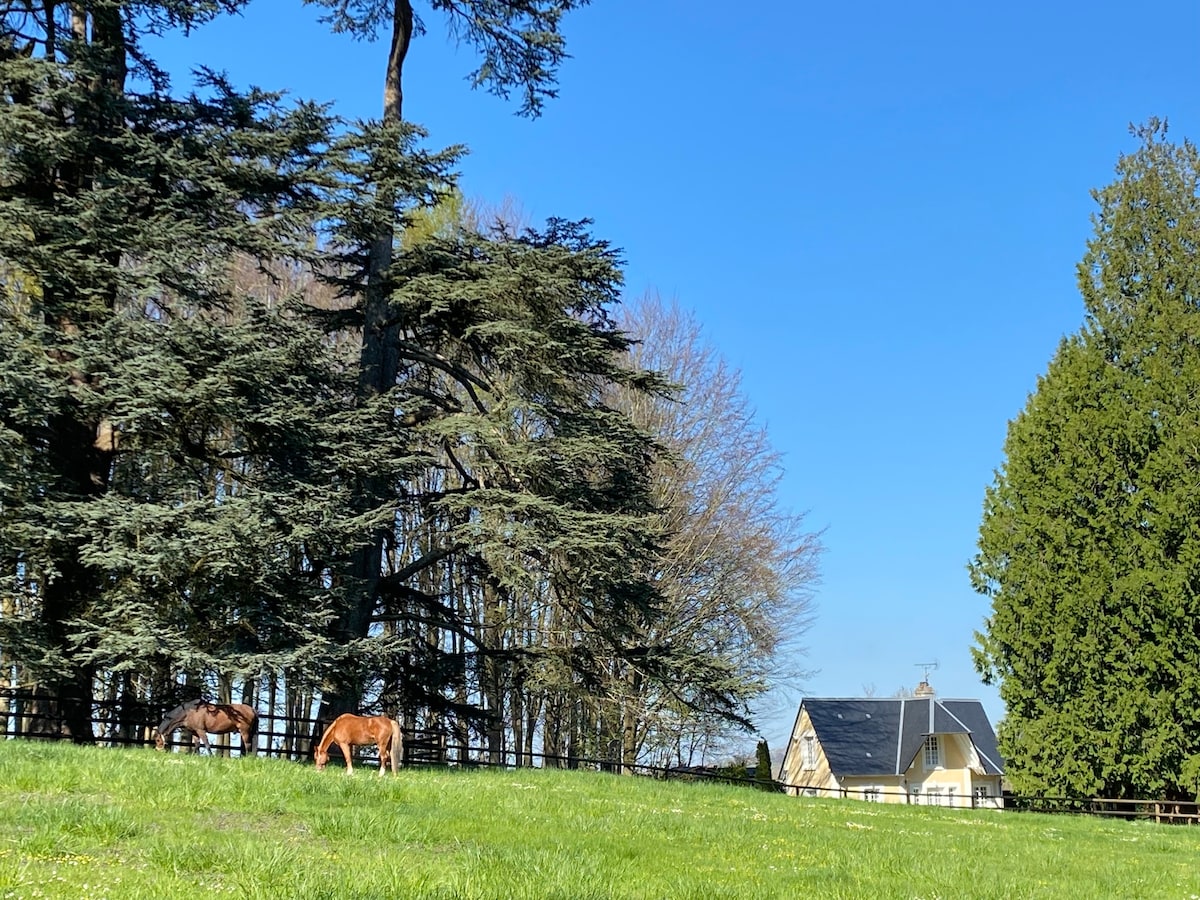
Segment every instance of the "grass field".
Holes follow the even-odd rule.
[[[851,801],[799,799],[736,787],[661,782],[583,772],[415,769],[381,779],[367,768],[353,775],[276,760],[212,758],[8,740],[0,743],[0,898],[192,898],[200,896],[255,898],[571,898],[958,898],[1200,898],[1200,828],[1075,817],[877,805]]]

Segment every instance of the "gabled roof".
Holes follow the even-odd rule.
[[[804,699],[801,704],[801,712],[806,712],[834,776],[877,775],[903,775],[920,749],[929,734],[964,734],[971,740],[985,774],[1003,775],[1003,762],[998,752],[995,735],[979,700],[942,700],[932,697],[883,699]]]

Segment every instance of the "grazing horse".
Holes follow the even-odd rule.
[[[211,745],[208,740],[207,733],[222,734],[239,731],[242,741],[242,756],[251,750],[251,741],[257,729],[257,714],[253,708],[243,704],[219,704],[197,699],[184,703],[167,713],[158,727],[155,745],[157,750],[164,750],[166,742],[176,729],[183,728],[193,734],[194,740],[211,750]]]
[[[402,735],[399,723],[385,715],[361,716],[346,713],[338,716],[323,734],[314,755],[317,771],[323,770],[328,762],[330,745],[334,743],[340,748],[345,760],[347,773],[353,773],[352,763],[353,747],[372,744],[377,744],[380,760],[379,776],[384,775],[389,758],[392,772],[397,773],[402,754]]]

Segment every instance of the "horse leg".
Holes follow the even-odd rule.
[[[353,770],[352,765],[352,756],[353,746],[354,745],[338,741],[337,743],[342,752],[345,759],[347,774],[352,774]]]
[[[389,754],[391,767],[393,774],[397,774],[399,766],[403,763],[403,735],[399,723],[394,719],[390,719],[389,724],[390,739],[389,742]]]
[[[377,743],[377,747],[380,763],[378,774],[380,777],[384,776],[389,758],[389,754],[386,745],[386,739],[381,738]]]

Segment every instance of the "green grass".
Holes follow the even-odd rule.
[[[564,898],[892,898],[1200,898],[1200,828],[1078,817],[873,805],[852,801],[799,799],[728,786],[668,783],[583,772],[415,769],[381,779],[366,767],[352,776],[276,760],[200,757],[12,741],[0,742],[0,898],[188,898],[204,896],[251,898]]]

